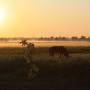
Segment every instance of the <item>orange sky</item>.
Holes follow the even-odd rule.
[[[50,36],[82,36],[80,35],[90,36],[90,1],[88,0],[0,0],[0,8],[4,8],[3,9],[6,13],[5,18],[4,20],[0,22],[0,37],[33,37]]]

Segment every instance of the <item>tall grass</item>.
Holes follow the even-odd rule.
[[[49,56],[48,53],[48,48],[46,47],[42,47],[44,48],[39,47],[35,48],[35,53],[32,55],[31,56],[32,58],[31,59],[29,58],[33,62],[32,64],[28,64],[26,59],[24,55],[25,55],[25,51],[26,47],[21,47],[23,48],[0,48],[0,80],[17,80],[21,79],[19,80],[26,79],[29,73],[30,75],[32,70],[33,68],[32,79],[34,75],[34,72],[35,74],[35,76],[39,78],[43,77],[44,78],[53,77],[53,78],[58,76],[61,77],[65,77],[66,74],[69,78],[73,77],[72,78],[82,77],[86,78],[87,77],[89,79],[88,75],[90,75],[90,54],[89,47],[67,47],[68,50],[70,50],[70,56],[69,58],[61,57],[63,58],[56,57],[58,56],[53,57]],[[38,68],[41,70],[38,73]],[[36,70],[37,72],[36,72],[33,71]],[[82,49],[82,54],[81,52]],[[29,71],[30,69],[31,71]],[[89,53],[86,53],[87,52]]]

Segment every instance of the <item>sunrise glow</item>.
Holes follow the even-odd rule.
[[[5,8],[0,8],[0,23],[2,24],[4,21],[6,17],[6,13],[4,9]]]
[[[53,36],[79,36],[84,35],[89,37],[90,35],[90,1],[88,0],[1,0],[0,3],[0,36],[5,37],[39,37],[46,36],[44,37]]]

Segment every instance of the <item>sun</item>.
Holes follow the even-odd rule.
[[[0,8],[0,23],[3,23],[6,17],[6,13],[4,9],[5,8]]]

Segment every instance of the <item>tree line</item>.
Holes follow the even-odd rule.
[[[52,37],[42,37],[38,39],[41,40],[60,40],[64,41],[64,40],[68,41],[69,40],[78,41],[82,41],[82,40],[86,41],[90,41],[90,37],[82,36],[81,37],[73,36],[69,38],[70,37],[56,37],[50,36]]]
[[[40,40],[47,41],[54,41],[52,40],[59,41],[90,41],[90,37],[83,36],[77,37],[78,36],[66,37],[61,36],[55,37],[56,36],[53,36],[49,37],[41,37],[35,38],[31,37],[33,38],[27,37],[29,38],[24,37],[20,37],[8,38],[2,38],[1,36],[0,41],[12,41],[25,40],[35,40],[42,41]]]

